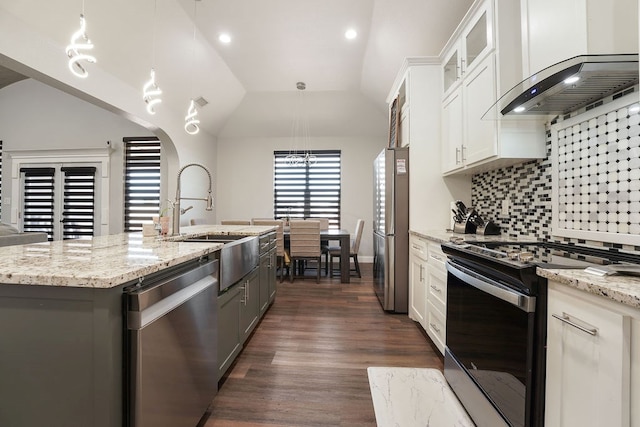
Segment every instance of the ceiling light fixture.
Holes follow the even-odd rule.
[[[143,99],[146,104],[146,108],[148,113],[152,115],[156,114],[154,106],[162,102],[162,99],[158,97],[162,94],[162,91],[157,84],[155,80],[155,71],[152,67],[150,74],[150,78],[143,87]]]
[[[564,83],[567,84],[571,84],[575,83],[580,80],[580,77],[576,75],[574,76],[572,76],[564,80]]]
[[[227,33],[221,33],[218,38],[221,43],[228,44],[231,42],[231,36]]]
[[[298,90],[298,103],[295,109],[295,115],[292,127],[292,138],[290,151],[285,160],[289,166],[294,167],[314,165],[317,161],[317,157],[308,150],[308,144],[310,139],[308,119],[306,115],[304,93],[307,85],[303,82],[297,82],[296,87]],[[302,148],[302,155],[298,154],[298,145]]]
[[[157,0],[154,0],[154,11],[152,31],[152,66],[150,74],[150,79],[143,85],[143,99],[146,104],[147,112],[153,116],[156,112],[154,106],[162,102],[161,98],[159,97],[162,93],[162,91],[156,82],[155,77],[155,71],[153,66],[155,63],[156,25],[157,7]]]
[[[345,38],[349,40],[355,39],[357,36],[357,31],[354,29],[348,29],[345,33]]]
[[[95,47],[86,34],[86,21],[84,15],[84,0],[82,2],[82,12],[80,15],[80,29],[71,35],[70,43],[66,48],[66,53],[69,58],[68,65],[71,72],[78,77],[82,78],[86,78],[89,74],[80,61],[85,61],[89,63],[95,63],[97,59],[93,56],[79,51],[90,50]]]
[[[187,133],[191,135],[197,134],[200,130],[199,125],[200,121],[198,118],[198,111],[195,104],[194,98],[191,97],[185,121],[184,128]],[[195,55],[196,43],[197,11],[197,4],[198,0],[194,0],[193,29],[192,56],[192,67],[195,72],[196,59]],[[196,78],[191,78],[191,93],[193,93],[193,83]]]

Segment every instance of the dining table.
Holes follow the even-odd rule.
[[[320,231],[320,237],[321,241],[338,241],[340,246],[340,271],[341,283],[350,283],[350,233],[348,230],[340,229],[325,229]],[[288,228],[285,228],[284,233],[285,246],[289,246],[289,232]]]

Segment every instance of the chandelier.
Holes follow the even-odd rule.
[[[152,33],[152,67],[150,73],[150,79],[143,85],[143,100],[146,105],[147,112],[153,116],[156,112],[154,107],[163,101],[160,97],[162,91],[156,82],[155,71],[153,65],[155,62],[156,27],[157,13],[157,0],[154,0],[153,26]]]
[[[198,118],[198,111],[193,98],[191,98],[185,118],[184,131],[191,135],[195,135],[200,131],[199,125],[200,121]],[[192,67],[195,71],[196,55],[195,57],[196,45],[196,36],[197,14],[197,0],[194,0],[193,30],[192,53]],[[193,92],[193,83],[195,79],[194,77],[191,81],[191,92]]]
[[[296,87],[298,91],[297,103],[295,111],[295,115],[292,127],[292,140],[289,154],[284,158],[287,164],[293,167],[314,165],[317,161],[316,156],[311,153],[308,148],[310,138],[309,133],[309,126],[304,103],[304,91],[307,85],[303,82],[297,82]],[[300,146],[300,151],[297,150]]]
[[[66,48],[66,53],[69,59],[68,66],[71,72],[76,76],[82,78],[86,78],[88,74],[82,62],[95,63],[97,58],[81,51],[91,50],[95,47],[86,34],[86,23],[84,15],[84,0],[82,6],[82,12],[80,15],[80,28],[71,36],[70,43]]]

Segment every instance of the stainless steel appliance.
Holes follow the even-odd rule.
[[[170,270],[165,274],[146,279],[141,283],[126,290],[127,340],[126,344],[128,361],[127,371],[128,395],[126,425],[133,427],[192,427],[198,424],[217,393],[217,305],[219,260],[202,259]]]
[[[626,262],[640,263],[640,257],[617,250],[605,250],[569,244],[547,242],[525,243],[444,243],[442,248],[449,258],[447,264],[447,324],[444,374],[452,388],[478,427],[515,426],[540,427],[544,426],[544,410],[547,280],[536,275],[536,266],[552,268],[583,268],[599,264]]]
[[[408,247],[409,207],[409,150],[406,146],[401,148],[386,148],[379,154],[374,162],[374,204],[373,227],[374,262],[373,268],[374,282],[374,290],[384,310],[399,313],[408,313],[408,265],[409,251]]]

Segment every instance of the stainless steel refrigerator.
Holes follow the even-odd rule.
[[[407,146],[400,148],[386,148],[379,154],[374,162],[374,208],[373,219],[374,271],[374,289],[383,309],[390,312],[403,313],[408,313],[408,280],[409,258],[409,238],[408,234],[409,220],[409,150]]]

